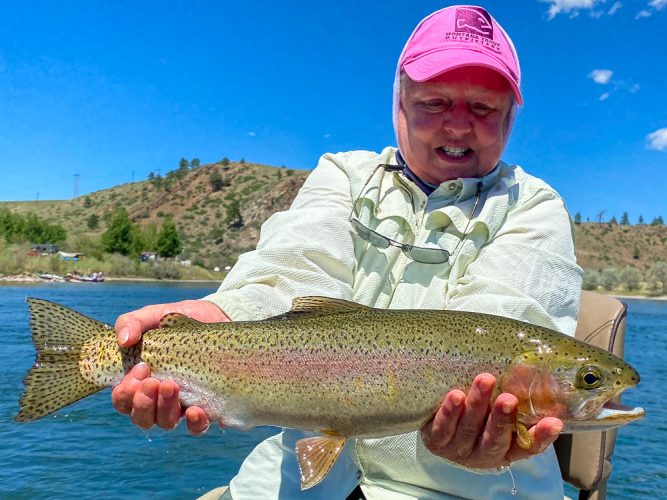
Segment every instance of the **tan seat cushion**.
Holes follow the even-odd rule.
[[[561,436],[555,444],[563,479],[579,489],[588,490],[596,490],[600,484],[604,485],[611,472],[611,459],[614,449],[616,437],[616,430],[602,432],[588,432]],[[576,338],[605,349],[621,357],[624,353],[624,341],[627,311],[627,306],[615,298],[588,291],[582,291],[579,320],[577,325]]]

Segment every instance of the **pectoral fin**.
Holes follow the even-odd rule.
[[[339,456],[344,446],[346,438],[339,436],[318,436],[316,437],[305,438],[296,442],[296,454],[300,471],[302,490],[308,489],[316,485],[323,480]]]
[[[517,422],[516,430],[517,436],[517,443],[521,448],[526,449],[530,449],[532,446],[532,439],[529,433],[527,428],[523,423]]]

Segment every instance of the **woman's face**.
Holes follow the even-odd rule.
[[[490,172],[498,163],[507,141],[508,125],[508,116],[512,103],[511,87],[504,77],[495,71],[482,67],[466,67],[449,71],[433,79],[422,82],[413,82],[405,74],[401,82],[401,98],[397,124],[399,145],[402,155],[415,174],[423,180],[433,184],[463,177],[480,177]]]

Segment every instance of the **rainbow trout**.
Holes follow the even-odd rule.
[[[245,429],[264,424],[320,432],[321,436],[304,438],[295,445],[303,489],[312,487],[323,479],[339,455],[347,438],[392,436],[419,429],[434,416],[445,394],[454,387],[467,391],[476,375],[486,371],[498,378],[497,390],[514,394],[519,400],[517,435],[525,447],[531,443],[526,428],[547,415],[562,419],[566,432],[609,429],[643,417],[642,408],[604,408],[605,403],[639,382],[639,373],[621,359],[608,352],[546,328],[498,316],[446,310],[380,310],[337,299],[308,297],[295,299],[291,312],[267,320],[205,324],[178,314],[165,315],[157,329],[146,331],[139,345],[120,349],[112,327],[54,303],[29,297],[30,321],[37,360],[27,375],[17,421],[35,420],[106,387],[116,386],[131,367],[144,360],[156,379],[172,379],[181,386],[180,397],[182,405],[203,407],[210,419],[227,426]]]

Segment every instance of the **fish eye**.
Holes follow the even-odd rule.
[[[602,376],[601,372],[597,367],[588,365],[590,366],[585,366],[580,369],[577,376],[578,386],[585,389],[593,389],[599,387],[602,381]]]

